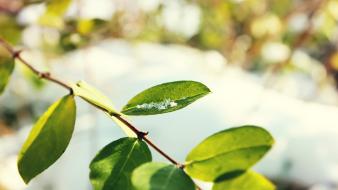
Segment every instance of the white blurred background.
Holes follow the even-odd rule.
[[[183,43],[171,43],[167,44],[142,40],[131,40],[126,36],[101,40],[61,55],[55,56],[43,51],[46,43],[50,45],[58,42],[61,37],[59,30],[42,27],[36,23],[46,8],[42,3],[24,8],[17,17],[17,21],[25,25],[22,35],[23,56],[31,63],[42,70],[49,70],[56,76],[68,81],[84,80],[104,92],[120,108],[137,93],[149,87],[165,82],[180,80],[195,80],[204,83],[212,90],[211,94],[182,110],[162,115],[128,118],[139,128],[150,133],[150,137],[163,149],[175,158],[183,162],[189,150],[209,135],[227,128],[247,124],[259,125],[269,130],[277,141],[271,152],[254,168],[278,183],[280,189],[293,189],[289,184],[295,184],[294,189],[329,190],[337,189],[338,181],[338,109],[338,98],[333,79],[324,79],[328,72],[318,59],[313,58],[305,49],[300,48],[292,49],[281,40],[268,40],[262,45],[258,55],[265,62],[272,65],[287,60],[300,69],[278,74],[271,72],[255,72],[242,66],[249,37],[245,35],[238,36],[233,47],[239,49],[230,55],[211,48],[196,48]],[[37,117],[54,101],[67,92],[53,84],[44,84],[43,90],[37,90],[22,74],[26,71],[17,64],[16,70],[5,93],[0,98],[0,111],[18,117],[15,124],[20,128],[13,130],[3,130],[5,135],[0,136],[0,190],[65,190],[90,189],[88,165],[98,150],[108,143],[124,136],[123,132],[105,115],[80,99],[77,100],[78,114],[75,133],[68,149],[59,161],[27,186],[23,184],[16,167],[17,154],[34,121],[31,116]],[[67,12],[66,17],[109,19],[121,9],[126,10],[131,16],[141,10],[150,12],[162,8],[158,18],[167,30],[188,38],[193,38],[199,31],[202,25],[203,9],[192,1],[163,1],[158,0],[140,1],[102,1],[83,0],[74,2]],[[253,34],[258,36],[264,33],[278,33],[283,24],[276,15],[267,14],[251,26]],[[307,19],[305,15],[297,14],[287,24],[292,30],[302,32],[307,26]],[[338,12],[336,0],[328,8]],[[153,152],[154,159],[164,161],[157,153]],[[126,35],[133,35],[129,28],[125,25]],[[77,41],[79,36],[73,35],[70,39]],[[201,184],[206,190],[211,186],[207,184]],[[247,1],[232,1],[239,4]]]

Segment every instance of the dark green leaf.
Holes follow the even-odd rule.
[[[193,81],[177,81],[175,82],[165,83],[150,88],[140,93],[131,99],[126,106],[122,109],[122,113],[129,115],[149,115],[160,114],[175,111],[183,108],[200,98],[211,92],[206,86],[201,83]]]
[[[274,185],[267,179],[263,176],[255,172],[251,171],[248,171],[242,174],[242,175],[227,179],[224,180],[220,182],[215,183],[212,189],[213,190],[274,190],[276,189]]]
[[[136,169],[134,171],[132,175],[132,182],[135,190],[195,190],[195,186],[191,178],[185,174],[183,170],[173,165],[162,163],[150,162],[152,163],[147,163],[142,165]]]
[[[267,131],[262,128],[254,126],[241,126],[243,127],[233,128],[219,132],[209,137],[202,142],[190,152],[186,159],[186,165],[185,169],[189,175],[195,178],[206,181],[213,181],[218,177],[227,173],[235,171],[241,171],[246,170],[252,166],[264,156],[270,149],[274,143],[274,139]]]
[[[76,113],[76,107],[73,95],[68,95],[53,104],[39,119],[31,131],[19,154],[18,165],[19,172],[23,179],[27,183],[50,166],[63,154],[67,147],[72,136],[74,128]]]
[[[134,169],[143,163],[151,161],[151,153],[146,144],[136,138],[122,138],[118,140],[111,143],[102,149],[96,156],[90,165],[90,179],[93,186],[95,190],[132,190],[131,179],[131,174]]]
[[[10,78],[11,74],[13,71],[15,65],[14,63],[14,59],[9,56],[5,55],[2,55],[2,52],[0,55],[0,94],[3,93],[4,90]]]

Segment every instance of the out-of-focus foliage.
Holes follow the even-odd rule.
[[[71,2],[71,0],[51,0],[47,2],[46,9],[45,13],[40,17],[39,22],[43,25],[58,28],[62,28],[64,25],[63,17],[69,6]]]
[[[213,49],[219,51],[226,57],[227,63],[235,64],[252,71],[261,73],[271,71],[280,73],[291,72],[300,72],[310,77],[319,84],[328,76],[338,81],[337,57],[338,49],[338,28],[337,24],[338,18],[338,0],[302,0],[298,1],[288,0],[283,1],[271,0],[256,0],[204,1],[200,0],[194,1],[189,0],[157,1],[148,2],[127,0],[110,2],[105,1],[99,3],[103,5],[90,4],[91,8],[96,14],[86,13],[88,1],[84,0],[73,1],[69,0],[56,1],[30,0],[16,0],[10,1],[2,0],[0,4],[0,25],[2,29],[0,35],[16,43],[20,38],[20,29],[26,32],[33,25],[42,25],[42,35],[41,48],[49,53],[62,53],[86,46],[101,40],[109,38],[122,38],[135,41],[149,41],[163,43],[177,43],[190,45],[202,49]],[[44,8],[39,17],[28,22],[21,22],[19,27],[14,21],[16,16],[20,17],[21,13],[35,6],[43,6]],[[20,5],[13,11],[8,9],[10,2],[16,2]],[[111,7],[111,9],[103,10],[104,7]]]
[[[10,77],[15,65],[14,62],[14,61],[10,55],[2,48],[0,48],[0,80],[1,78],[0,85],[0,94],[3,93],[4,90],[10,78]]]
[[[11,43],[15,44],[19,42],[21,35],[21,29],[14,19],[14,17],[4,14],[3,15],[0,11],[0,36],[4,39]]]

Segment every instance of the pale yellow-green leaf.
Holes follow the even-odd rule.
[[[116,122],[118,126],[120,126],[125,133],[130,137],[136,137],[135,133],[132,131],[120,121],[113,116],[111,115],[115,114],[122,115],[122,114],[116,111],[113,104],[110,99],[98,90],[90,85],[83,81],[80,81],[75,84],[72,85],[72,88],[75,95],[80,97],[83,99],[96,107],[98,107],[104,111],[111,119]]]

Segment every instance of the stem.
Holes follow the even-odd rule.
[[[73,92],[72,87],[66,83],[59,79],[52,77],[50,73],[48,72],[42,72],[37,69],[34,67],[21,57],[21,51],[15,51],[13,47],[8,43],[4,40],[0,38],[0,45],[1,45],[11,54],[14,59],[17,59],[23,64],[27,67],[38,76],[44,79],[59,85],[65,88],[71,92],[72,94]],[[126,120],[119,115],[117,114],[110,114],[113,116],[123,123],[136,134],[139,139],[144,140],[147,144],[153,148],[160,154],[168,160],[173,164],[182,169],[184,168],[184,165],[179,163],[162,150],[150,140],[147,136],[148,132],[143,132],[138,129]],[[202,189],[195,184],[197,190],[201,190]],[[105,110],[99,107],[96,107],[106,112],[108,110]]]
[[[167,154],[163,151],[157,146],[146,136],[148,133],[143,132],[139,130],[126,120],[124,119],[119,115],[115,115],[117,114],[113,115],[115,117],[131,129],[138,137],[139,138],[144,140],[149,145],[152,147],[159,153],[164,157],[170,161],[170,162],[174,164],[180,168],[183,168],[184,166],[172,158]]]
[[[2,39],[0,37],[0,44],[11,54],[14,59],[17,59],[23,64],[27,67],[38,76],[43,79],[50,81],[59,85],[65,88],[71,92],[73,91],[71,86],[64,82],[52,76],[51,75],[49,72],[42,72],[38,70],[35,68],[25,60],[23,59],[21,55],[21,51],[15,51],[13,47],[8,43]]]
[[[48,80],[61,86],[67,89],[72,92],[72,87],[66,83],[52,76],[51,75],[49,72],[41,72],[36,69],[26,61],[22,58],[20,52],[15,52],[17,53],[13,54],[13,57],[17,59],[26,66],[38,76],[43,79]]]

